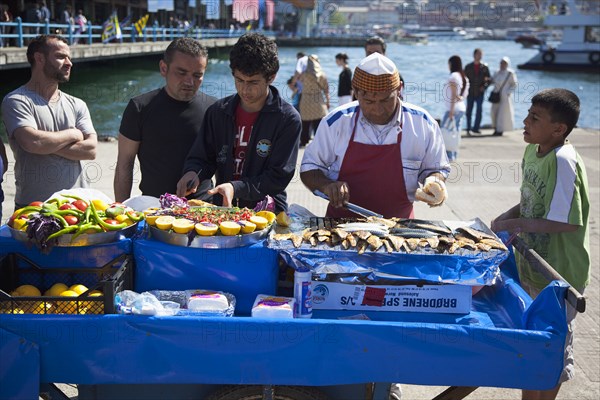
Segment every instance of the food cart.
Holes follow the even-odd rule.
[[[512,254],[503,262],[496,282],[473,296],[471,310],[468,314],[361,311],[361,318],[356,318],[357,311],[339,310],[314,310],[312,318],[282,320],[247,317],[256,294],[276,294],[279,269],[277,251],[267,246],[265,240],[240,248],[220,249],[189,248],[162,243],[141,234],[112,243],[78,248],[56,248],[48,255],[40,255],[38,250],[14,240],[4,225],[0,230],[0,258],[16,253],[46,268],[104,265],[108,260],[123,256],[135,262],[133,290],[207,288],[232,292],[237,300],[236,316],[227,318],[123,315],[118,314],[80,315],[0,314],[0,398],[37,398],[40,389],[56,397],[60,395],[53,383],[78,384],[80,398],[193,398],[229,399],[250,398],[279,399],[385,399],[390,382],[421,385],[451,386],[440,398],[462,398],[480,386],[548,390],[556,385],[563,367],[563,351],[567,328],[565,312],[568,302],[583,312],[585,300],[545,266],[552,281],[533,302],[516,281]],[[517,248],[538,266],[544,264],[516,238]]]

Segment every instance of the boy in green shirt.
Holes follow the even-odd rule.
[[[547,89],[541,91],[532,98],[532,104],[524,121],[525,129],[523,133],[525,142],[529,143],[525,150],[522,167],[521,202],[492,221],[491,230],[518,233],[523,240],[542,257],[573,287],[582,293],[589,282],[590,261],[588,223],[589,206],[587,176],[582,159],[566,138],[578,121],[580,106],[579,98],[571,91],[563,89]],[[566,339],[565,368],[556,387],[547,391],[523,391],[523,399],[555,399],[562,382],[571,379],[573,371],[571,322],[577,313],[569,306],[566,317],[570,327]],[[517,253],[516,258],[521,284],[533,299],[549,283],[538,273],[533,271],[525,259]]]

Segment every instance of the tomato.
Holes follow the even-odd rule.
[[[69,225],[77,225],[79,222],[78,218],[76,216],[70,215],[66,215],[63,217],[68,224]]]
[[[33,201],[35,202],[32,202],[28,205],[31,206],[42,207],[44,203],[40,201]]]
[[[87,209],[88,205],[85,201],[81,200],[76,200],[71,203],[71,204],[81,211],[85,211]]]
[[[77,207],[71,203],[66,203],[62,205],[58,208],[61,210],[77,209]]]
[[[111,219],[105,219],[104,222],[111,225],[118,225],[120,224],[117,220]]]

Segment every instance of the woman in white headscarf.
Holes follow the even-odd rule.
[[[302,95],[300,99],[299,107],[302,123],[302,128],[300,144],[303,148],[309,141],[311,136],[311,130],[315,132],[322,118],[326,116],[330,105],[329,88],[326,76],[322,70],[317,55],[310,55],[308,58],[306,71],[300,75],[300,80],[302,84]]]
[[[500,92],[500,101],[492,104],[491,114],[492,122],[492,126],[494,129],[494,136],[501,136],[503,132],[513,130],[514,110],[512,95],[517,85],[517,79],[515,71],[509,68],[510,60],[508,57],[503,57],[500,63],[500,69],[492,76],[492,83],[494,86],[493,92]]]

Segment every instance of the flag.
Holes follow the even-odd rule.
[[[102,42],[107,43],[114,39],[121,39],[122,37],[121,31],[117,15],[115,11],[108,19],[103,25]]]
[[[146,14],[137,21],[134,25],[136,30],[138,34],[138,36],[143,36],[143,31],[146,26],[147,22],[149,18],[149,14]]]

